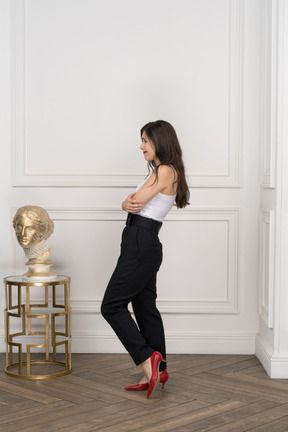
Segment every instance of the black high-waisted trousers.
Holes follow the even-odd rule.
[[[115,269],[107,287],[101,306],[101,312],[103,316],[111,326],[122,343],[134,361],[137,366],[150,357],[154,351],[159,351],[165,360],[166,356],[164,330],[161,316],[156,306],[156,275],[162,261],[162,245],[155,230],[149,228],[146,223],[149,219],[138,216],[128,215],[127,224],[122,233],[121,252]],[[131,301],[137,324],[132,317],[127,307]],[[162,361],[159,370],[164,370],[166,366]]]

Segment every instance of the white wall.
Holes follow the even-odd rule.
[[[258,323],[258,300],[259,152],[260,32],[261,2],[237,0],[153,0],[141,1],[43,0],[1,0],[0,24],[4,63],[0,73],[2,123],[0,132],[2,161],[1,184],[1,276],[23,273],[25,260],[11,226],[13,215],[18,207],[29,204],[44,206],[55,223],[51,254],[55,272],[72,276],[73,352],[121,352],[122,347],[99,312],[100,302],[118,255],[120,237],[125,218],[119,204],[146,174],[146,167],[140,150],[140,127],[147,122],[161,118],[170,121],[175,127],[181,143],[191,191],[191,205],[185,210],[172,210],[160,234],[164,249],[164,261],[159,275],[158,302],[165,323],[168,351],[184,353],[254,353]],[[4,331],[1,331],[1,350],[4,351]],[[2,291],[0,309],[4,309],[4,295]]]
[[[260,324],[256,342],[256,353],[271,378],[288,378],[288,330],[287,321],[288,299],[287,293],[288,275],[287,271],[288,243],[288,135],[287,127],[288,105],[288,5],[286,0],[264,0],[262,4],[262,43],[263,48],[262,69],[267,72],[263,75],[262,88],[262,134],[261,138],[262,158],[262,179],[260,212],[259,295],[259,306]]]

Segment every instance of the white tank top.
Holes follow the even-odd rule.
[[[143,209],[136,213],[135,214],[162,222],[163,222],[165,217],[172,207],[175,201],[176,194],[172,196],[164,194],[160,192],[152,198],[143,208]],[[152,175],[152,171],[148,177],[146,178],[137,186],[136,191],[138,191],[148,179]]]

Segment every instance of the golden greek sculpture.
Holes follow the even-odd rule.
[[[56,275],[49,270],[53,262],[48,260],[50,253],[50,245],[45,241],[50,237],[54,230],[54,223],[50,218],[46,210],[41,207],[35,206],[23,206],[17,210],[13,220],[13,224],[18,242],[23,249],[27,259],[26,265],[29,267],[29,271],[22,276],[28,280],[48,280],[56,278]]]

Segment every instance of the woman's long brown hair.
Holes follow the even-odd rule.
[[[156,165],[155,161],[148,162],[149,168],[152,168],[156,175],[156,182],[158,177],[158,170],[159,166],[164,165],[172,166],[175,170],[177,174],[177,193],[175,201],[177,208],[183,208],[189,204],[190,194],[185,175],[185,170],[182,158],[182,152],[175,130],[171,124],[163,120],[159,120],[154,122],[150,122],[141,128],[141,138],[144,131],[153,144],[154,144],[156,156],[160,161],[160,165]]]

